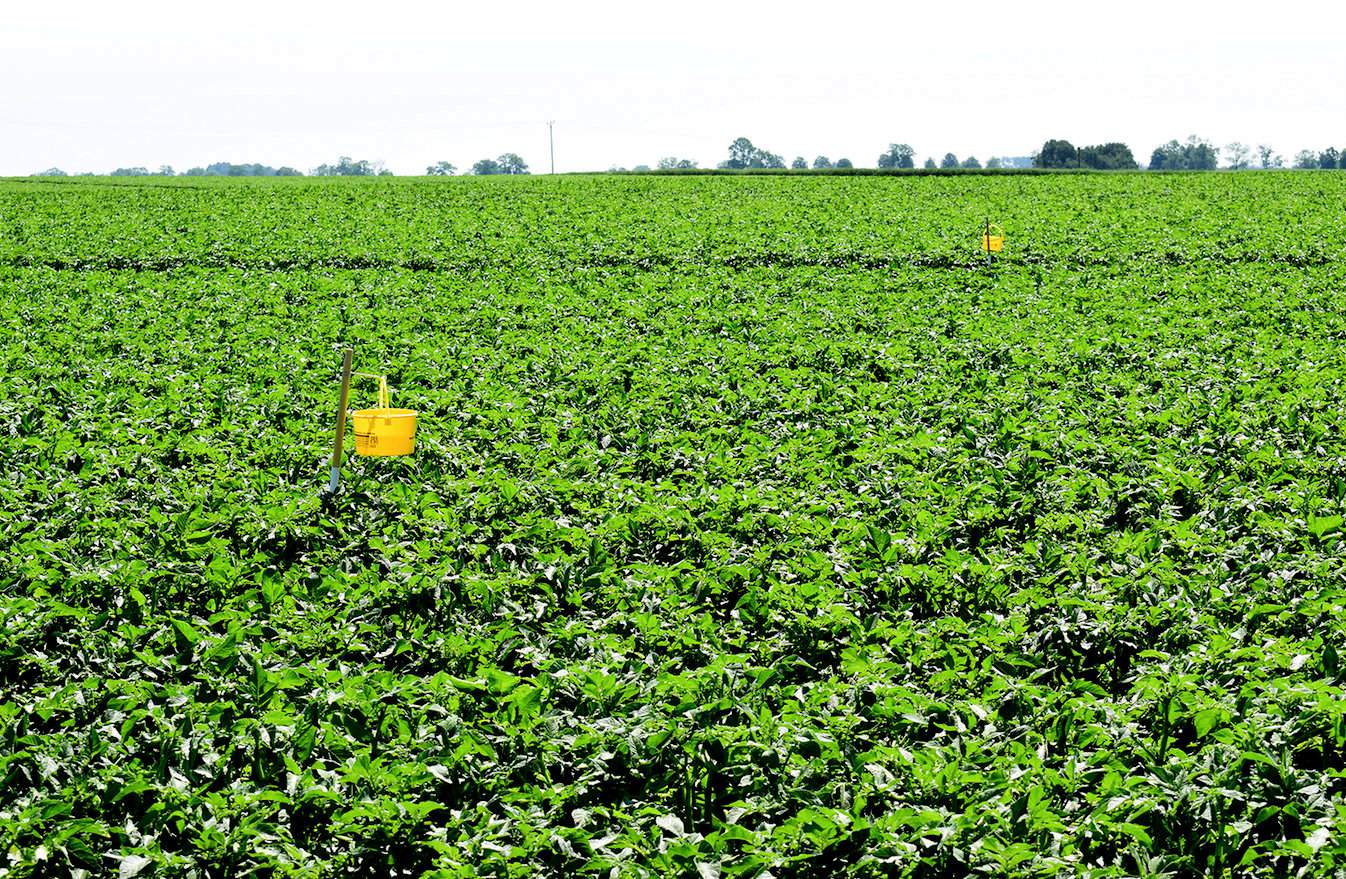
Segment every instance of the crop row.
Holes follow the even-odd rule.
[[[571,177],[535,180],[348,181],[238,180],[134,186],[13,181],[0,190],[0,265],[164,269],[182,266],[308,269],[508,267],[526,273],[569,266],[764,265],[796,266],[918,264],[963,266],[976,258],[984,220],[1004,226],[1010,262],[1082,265],[1133,261],[1190,262],[1201,259],[1310,265],[1341,259],[1343,248],[1337,175],[1313,172],[1293,175],[1130,175],[1078,177],[877,178]]]

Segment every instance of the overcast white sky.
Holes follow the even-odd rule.
[[[1144,164],[1155,144],[1194,133],[1216,142],[1269,143],[1288,157],[1302,148],[1346,148],[1346,1],[1290,4],[1145,4],[1145,8],[1081,2],[810,4],[800,7],[691,0],[655,5],[521,0],[494,4],[246,1],[207,4],[142,0],[56,0],[46,3],[9,0],[0,11],[0,175],[29,174],[49,167],[100,172],[127,165],[190,167],[223,160],[309,168],[342,155],[383,161],[397,173],[411,174],[442,158],[464,168],[479,158],[517,151],[537,171],[547,170],[547,119],[555,119],[557,171],[599,170],[677,155],[713,166],[739,134],[787,158],[823,154],[869,166],[890,141],[911,143],[919,155],[1027,155],[1052,136],[1083,144],[1122,139]]]

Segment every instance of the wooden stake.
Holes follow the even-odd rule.
[[[339,485],[341,461],[344,443],[349,388],[352,373],[353,349],[348,349],[343,352],[342,372],[336,426],[336,434],[334,452],[332,457],[330,475],[327,491],[329,495],[335,493]]]

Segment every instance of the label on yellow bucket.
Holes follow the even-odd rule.
[[[409,455],[413,452],[417,413],[413,410],[389,408],[356,410],[351,415],[356,441],[356,454],[364,456],[396,456]]]

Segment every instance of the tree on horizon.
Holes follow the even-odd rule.
[[[879,156],[877,163],[878,168],[909,169],[914,167],[914,149],[908,144],[893,143],[889,145],[889,149]]]

